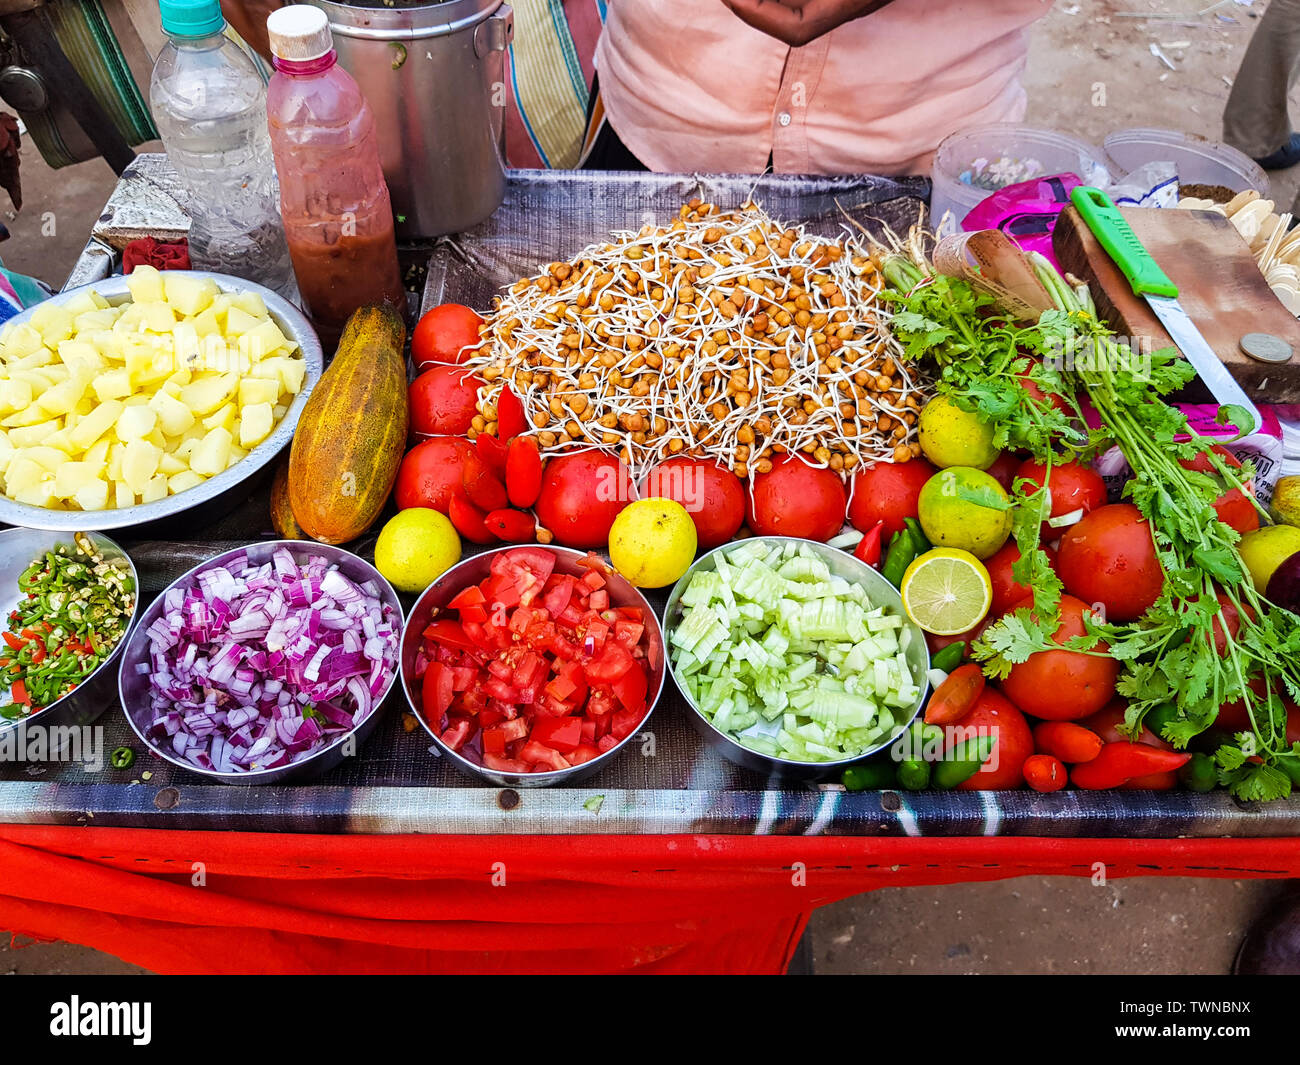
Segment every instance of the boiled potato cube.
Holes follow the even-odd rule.
[[[223,427],[218,427],[209,431],[191,454],[189,464],[192,471],[205,476],[212,476],[223,471],[226,467],[232,442],[232,436],[229,430]]]
[[[166,301],[179,313],[186,316],[197,315],[210,306],[213,300],[219,293],[219,289],[215,281],[210,278],[200,278],[183,274],[169,272],[162,278]]]
[[[41,334],[44,344],[49,347],[56,347],[61,342],[72,336],[73,330],[73,316],[65,306],[51,301],[37,305],[29,320],[31,327]]]
[[[263,361],[253,368],[252,376],[260,378],[275,378],[280,381],[283,390],[295,394],[300,391],[305,378],[306,366],[304,359],[281,355]]]
[[[105,436],[83,454],[84,461],[102,471],[106,467],[108,453],[112,442],[109,437]]]
[[[79,461],[65,461],[55,473],[55,493],[67,499],[73,497],[89,482],[98,480],[99,470],[87,462]]]
[[[160,473],[150,479],[144,491],[140,494],[142,503],[147,503],[157,501],[166,497],[169,493],[169,479],[164,475]]]
[[[115,442],[109,448],[107,469],[109,480],[114,481],[122,480],[121,467],[125,445]]]
[[[14,497],[18,492],[32,491],[46,479],[50,472],[27,456],[25,450],[18,450],[13,454],[5,468],[6,493]]]
[[[237,463],[247,456],[248,452],[237,446],[232,446],[226,467],[229,468]]]
[[[210,430],[219,426],[225,428],[233,433],[238,419],[238,410],[235,403],[231,402],[226,404],[203,420],[204,429]]]
[[[164,302],[138,304],[141,321],[147,330],[157,333],[171,333],[176,325],[176,315],[171,306]]]
[[[136,494],[123,482],[114,482],[115,507],[120,509],[130,507],[136,504]]]
[[[253,316],[259,318],[268,317],[268,311],[265,303],[260,294],[252,291],[246,291],[233,294],[233,305]]]
[[[288,412],[288,406],[283,404],[278,404],[273,407],[273,415],[274,419],[277,424]]]
[[[68,461],[68,454],[63,451],[46,446],[39,445],[27,448],[15,453],[28,458],[52,474]]]
[[[163,301],[165,297],[164,280],[161,273],[154,267],[146,265],[136,267],[127,277],[127,286],[135,304],[157,301]]]
[[[210,307],[196,316],[189,322],[193,327],[200,338],[205,338],[209,336],[222,336],[222,330],[214,309]]]
[[[103,510],[108,506],[109,498],[109,485],[104,481],[97,478],[87,482],[76,492],[74,497],[77,504],[84,510],[88,511]]]
[[[124,366],[99,373],[91,384],[96,397],[102,402],[114,399],[121,399],[131,396],[133,390],[129,372]]]
[[[92,445],[117,422],[124,411],[124,406],[119,400],[111,399],[101,403],[91,413],[80,419],[70,433],[70,439],[75,446],[85,449]]]
[[[48,415],[65,415],[74,409],[86,389],[82,379],[72,378],[48,388],[37,398],[36,405]]]
[[[121,479],[137,494],[142,493],[146,485],[157,471],[162,452],[160,448],[146,441],[134,440],[125,444],[121,464]]]
[[[206,479],[192,470],[188,470],[168,478],[167,487],[172,494],[176,494],[201,484]]]
[[[169,477],[185,470],[189,468],[187,464],[173,453],[167,452],[162,457],[159,464],[159,472]]]
[[[195,418],[188,406],[165,392],[158,392],[148,404],[158,415],[163,432],[168,436],[176,437],[182,435],[195,424]]]
[[[106,360],[93,344],[77,339],[69,339],[58,343],[58,355],[61,361],[75,372],[79,370],[90,373],[95,373],[103,368]]]
[[[261,324],[262,319],[243,310],[238,305],[230,307],[227,313],[224,334],[227,338],[236,338],[253,331]]]
[[[45,345],[40,333],[30,325],[24,324],[13,328],[6,338],[4,348],[4,354],[7,359],[18,358],[40,351]]]
[[[117,420],[117,434],[119,439],[124,442],[143,439],[151,433],[158,421],[158,413],[148,405],[135,405],[124,408]]]
[[[242,448],[248,449],[254,447],[269,435],[274,425],[271,403],[260,403],[244,407],[241,413],[239,427],[239,443]]]
[[[91,294],[93,290],[83,289],[62,302],[61,306],[75,319],[82,314],[98,311],[99,307],[95,302]]]
[[[236,393],[239,382],[238,375],[231,373],[221,375],[199,378],[183,388],[181,394],[181,401],[197,416],[203,416],[211,413],[232,399]]]
[[[32,384],[29,380],[11,378],[0,382],[0,407],[13,411],[25,410],[31,403],[33,398]]]
[[[241,407],[262,403],[275,404],[280,394],[281,390],[279,381],[259,378],[247,378],[241,381],[239,388],[239,402]]]
[[[28,489],[13,492],[12,497],[15,501],[25,505],[47,509],[67,509],[60,505],[59,499],[54,493],[54,484],[52,476],[47,475],[42,481]]]

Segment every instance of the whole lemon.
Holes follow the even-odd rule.
[[[619,573],[635,586],[653,588],[667,586],[677,581],[691,565],[697,548],[697,531],[689,513],[680,503],[664,498],[648,498],[631,503],[618,514],[611,529],[609,541],[610,559]]]
[[[1272,525],[1244,534],[1238,545],[1238,549],[1258,591],[1264,592],[1273,573],[1286,558],[1300,550],[1300,528],[1290,525]]]
[[[938,467],[960,466],[983,470],[995,461],[999,453],[993,443],[995,427],[980,420],[975,413],[962,410],[950,396],[935,396],[922,409],[918,421],[920,446],[928,459]]]
[[[1012,515],[1008,494],[992,476],[978,469],[954,466],[939,471],[923,485],[918,500],[919,520],[926,535],[935,546],[962,549],[983,560],[997,552],[1007,540],[1012,528]]]
[[[1275,516],[1279,521],[1292,526],[1300,526],[1300,476],[1292,475],[1280,478],[1275,487],[1271,505]]]
[[[422,592],[461,558],[461,541],[454,527],[445,515],[430,508],[409,508],[401,511],[387,522],[379,534],[375,546],[375,567],[399,591],[414,594]]]

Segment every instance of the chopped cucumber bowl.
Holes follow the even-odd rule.
[[[697,709],[718,730],[745,747],[769,757],[809,763],[836,762],[861,756],[888,743],[911,719],[922,690],[907,657],[909,647],[923,636],[896,610],[873,604],[864,585],[837,575],[806,541],[754,538],[712,553],[715,569],[699,569],[689,576],[677,603],[681,616],[670,620],[669,647],[676,678]]]

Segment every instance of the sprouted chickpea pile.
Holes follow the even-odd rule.
[[[876,297],[884,284],[871,260],[852,242],[827,241],[779,224],[751,202],[729,213],[694,198],[670,226],[615,233],[611,242],[589,246],[571,262],[556,262],[497,297],[481,343],[470,362],[486,381],[475,430],[491,429],[503,381],[520,397],[544,453],[602,448],[618,454],[636,475],[675,453],[709,457],[743,477],[770,469],[773,455],[798,450],[813,464],[845,472],[864,462],[907,459],[920,454],[914,427],[924,396],[897,355]]]

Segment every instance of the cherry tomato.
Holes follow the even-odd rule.
[[[412,332],[412,357],[417,369],[421,371],[434,364],[454,364],[462,362],[470,355],[462,349],[478,344],[483,320],[473,309],[457,304],[444,304],[425,313]]]
[[[1057,570],[1067,591],[1088,603],[1097,604],[1104,608],[1108,620],[1122,622],[1136,619],[1159,598],[1164,582],[1164,574],[1158,559],[1148,523],[1133,504],[1123,503],[1102,506],[1088,514],[1062,536],[1058,550]]]
[[[901,463],[880,462],[862,468],[854,475],[852,496],[848,510],[849,521],[860,531],[867,532],[879,522],[883,522],[882,535],[885,540],[903,529],[905,518],[918,516],[918,499],[922,486],[937,471],[929,462],[919,458]]]
[[[601,452],[589,451],[552,458],[544,467],[541,488],[535,506],[539,522],[562,545],[587,549],[606,545],[612,525],[619,512],[635,497],[635,491],[625,466],[615,457]]]
[[[1017,479],[1027,479],[1040,486],[1047,482],[1050,496],[1050,517],[1057,518],[1082,510],[1084,515],[1104,505],[1107,500],[1107,489],[1101,476],[1089,466],[1076,462],[1054,463],[1049,473],[1046,465],[1031,459],[1021,464],[1016,473]],[[1064,527],[1052,527],[1046,520],[1042,524],[1041,533],[1043,540],[1055,540],[1065,532]]]
[[[1033,653],[1025,662],[1014,665],[1002,684],[1002,690],[1021,710],[1036,717],[1049,720],[1074,720],[1094,713],[1113,697],[1120,664],[1108,656],[1069,650],[1050,650]],[[1059,609],[1061,622],[1053,638],[1058,644],[1085,633],[1084,614],[1091,611],[1087,604],[1069,595],[1062,595]],[[1032,601],[1028,599],[1015,606],[1032,608]],[[1103,641],[1095,649],[1104,652],[1107,648]]]
[[[776,457],[770,471],[753,476],[747,508],[748,525],[755,534],[790,536],[825,542],[837,534],[844,525],[847,497],[843,482],[838,474],[832,469],[813,467],[791,453]]]
[[[1035,754],[1025,760],[1022,770],[1025,781],[1030,787],[1039,792],[1052,792],[1062,789],[1068,781],[1068,776],[1064,765],[1058,758],[1044,754]]]
[[[1257,530],[1260,524],[1259,514],[1252,501],[1240,488],[1232,488],[1219,496],[1213,504],[1219,519],[1241,534]],[[1202,452],[1193,460],[1180,459],[1178,463],[1186,469],[1209,474],[1222,484],[1223,479],[1211,462],[1207,452]],[[1215,444],[1209,449],[1221,458],[1230,468],[1241,469],[1241,463],[1229,450],[1221,445]],[[1253,480],[1245,486],[1253,496]]]
[[[1012,606],[1031,596],[1031,588],[1016,582],[1012,568],[1022,555],[1013,538],[984,562],[992,584],[992,599],[989,616],[996,618],[1006,613]],[[1049,546],[1043,546],[1053,570],[1056,563],[1056,551]]]
[[[1023,764],[1034,752],[1032,734],[1023,713],[994,688],[986,687],[974,705],[953,730],[975,729],[979,733],[996,735],[997,743],[989,758],[975,774],[958,786],[958,790],[1001,790],[1018,788],[1023,783]]]
[[[651,469],[643,482],[641,493],[643,498],[668,498],[680,503],[687,511],[696,527],[699,551],[706,551],[730,541],[743,523],[745,515],[745,486],[734,473],[711,461],[684,456],[670,458]]]
[[[981,667],[973,663],[968,663],[953,670],[931,696],[925,708],[924,719],[926,724],[945,725],[960,722],[974,705],[984,690],[986,682]]]
[[[400,466],[394,489],[394,498],[399,510],[414,507],[428,507],[447,515],[452,495],[462,494],[466,468],[482,466],[470,441],[454,436],[435,436],[418,444],[407,453]]]
[[[419,375],[410,386],[408,394],[411,431],[420,437],[439,435],[463,435],[470,429],[472,420],[477,413],[477,391],[485,383],[477,375],[453,366],[434,366]]]

